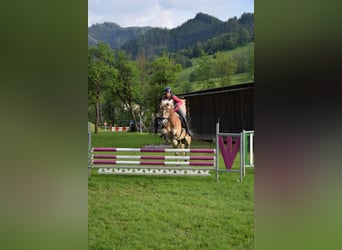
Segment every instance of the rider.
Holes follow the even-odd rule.
[[[180,107],[183,103],[183,101],[179,98],[176,95],[172,94],[172,91],[170,87],[165,87],[164,92],[162,99],[163,100],[167,99],[168,100],[173,100],[175,109],[173,110],[178,113],[185,126],[187,133],[191,136],[193,135],[192,131],[189,128],[189,126],[186,118],[183,112],[180,108]]]

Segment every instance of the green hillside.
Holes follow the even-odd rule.
[[[178,80],[175,87],[182,92],[187,91],[194,91],[198,90],[203,89],[202,83],[196,82],[190,82],[190,75],[195,69],[198,65],[200,58],[195,58],[191,60],[193,66],[191,67],[185,68],[176,75]],[[227,58],[230,57],[235,57],[246,58],[250,61],[255,57],[251,55],[253,55],[254,51],[254,41],[245,45],[232,50],[222,51],[223,56]],[[249,72],[243,72],[241,73],[237,73],[233,75],[231,81],[231,85],[244,83],[253,82],[255,77]],[[215,87],[219,87],[219,79],[213,78],[209,80],[211,80],[215,83]],[[216,60],[213,56],[209,56],[211,62]]]

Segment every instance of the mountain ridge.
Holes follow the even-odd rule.
[[[126,41],[134,38],[138,36],[143,34],[153,28],[149,26],[139,27],[122,27],[116,23],[110,22],[106,22],[99,24],[95,24],[88,28],[88,46],[95,46],[99,42],[103,42],[107,43],[114,49],[119,49]]]
[[[226,21],[222,21],[217,18],[199,11],[193,18],[172,29],[147,26],[141,27],[122,27],[115,23],[106,22],[101,24],[92,25],[88,30],[88,45],[93,46],[100,42],[108,43],[114,49],[122,49],[129,53],[134,57],[140,54],[150,55],[149,57],[159,54],[163,51],[174,52],[194,46],[199,43],[203,43],[209,40],[226,33],[231,33],[229,37],[233,37],[232,39],[239,39],[234,37],[241,36],[237,32],[241,32],[242,28],[249,38],[250,41],[254,40],[254,13],[243,13],[239,19],[236,17],[231,18]]]

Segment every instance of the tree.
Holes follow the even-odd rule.
[[[140,95],[138,95],[137,103],[138,103],[140,107],[139,111],[139,115],[142,119],[142,123],[147,125],[149,126],[151,122],[150,117],[150,110],[148,106],[147,98],[149,86],[149,80],[150,64],[145,55],[141,54],[140,53],[136,59],[136,61],[138,69],[138,80],[142,90],[141,91]]]
[[[204,55],[205,55],[203,48],[203,46],[201,42],[197,42],[195,46],[194,45],[193,50],[192,57],[200,57]]]
[[[127,54],[123,51],[118,51],[116,59],[115,66],[118,72],[116,78],[115,84],[111,88],[112,92],[121,100],[123,104],[129,112],[137,130],[137,121],[135,113],[136,105],[142,92],[142,87],[139,83],[138,78],[138,68],[136,62],[132,61]]]
[[[203,83],[203,88],[207,88],[214,87],[214,83],[211,79],[213,78],[214,68],[214,64],[210,61],[210,57],[206,54],[203,56],[201,56],[195,69],[192,76],[196,81],[199,81]]]
[[[231,80],[233,74],[234,75],[236,71],[237,67],[237,62],[231,57],[226,57],[221,53],[223,52],[218,52],[215,54],[216,60],[216,76],[220,77],[220,85],[222,86],[226,86],[231,84]]]
[[[232,55],[232,59],[236,62],[236,66],[237,65],[235,74],[237,74],[244,73],[248,71],[248,67],[249,55],[248,53],[235,53]]]
[[[250,35],[247,29],[245,28],[240,28],[238,35],[239,34],[238,42],[240,45],[244,45],[249,41],[250,37]]]
[[[248,69],[250,77],[254,80],[254,46],[251,46],[250,50],[251,48],[251,50],[248,63]]]
[[[97,133],[100,120],[100,102],[101,98],[106,90],[112,85],[114,80],[117,73],[116,69],[113,67],[114,57],[114,53],[112,49],[108,45],[103,43],[99,43],[97,47],[88,48],[88,103],[94,105],[95,111],[95,133]]]
[[[179,52],[177,52],[173,54],[172,57],[175,62],[176,63],[181,64],[182,68],[192,67],[192,63],[190,59],[186,56],[183,56],[185,55]]]
[[[253,41],[254,39],[254,13],[243,13],[239,19],[239,21],[240,25],[246,28],[247,28],[248,31],[250,36],[250,40]]]
[[[159,57],[158,57],[152,61],[151,66],[151,87],[149,95],[149,101],[150,105],[155,107],[155,112],[157,112],[158,102],[159,99],[163,90],[166,86],[174,86],[176,79],[176,73],[181,71],[181,64],[176,64],[170,59],[166,53],[164,53]]]

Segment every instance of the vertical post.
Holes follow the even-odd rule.
[[[243,176],[245,176],[245,167],[248,163],[248,150],[247,145],[248,147],[247,143],[248,145],[247,140],[248,142],[247,138],[247,134],[245,130],[243,130],[243,143],[244,147],[243,156]]]
[[[243,174],[244,164],[244,156],[243,158],[244,152],[243,152],[244,150],[244,142],[243,137],[244,139],[244,134],[242,131],[240,134],[240,183],[242,183]]]
[[[245,169],[247,164],[248,167],[251,163],[250,162],[250,151],[249,153],[250,149],[249,151],[247,150],[251,148],[248,147],[249,142],[250,143],[248,139],[249,137],[250,139],[250,133],[245,131],[244,130],[245,134],[245,160],[244,175],[245,177],[246,171]]]
[[[250,164],[253,165],[254,165],[254,156],[253,149],[254,151],[253,146],[253,142],[254,132],[251,132],[250,135]]]
[[[139,112],[139,119],[140,127],[139,125],[140,129],[140,133],[142,133],[142,126],[141,115]]]
[[[219,147],[219,122],[217,122],[216,125],[216,153],[215,151],[216,159],[215,157],[216,163],[216,180],[219,181],[219,158],[220,154]]]
[[[88,122],[88,178],[91,174],[91,129],[90,122]]]

